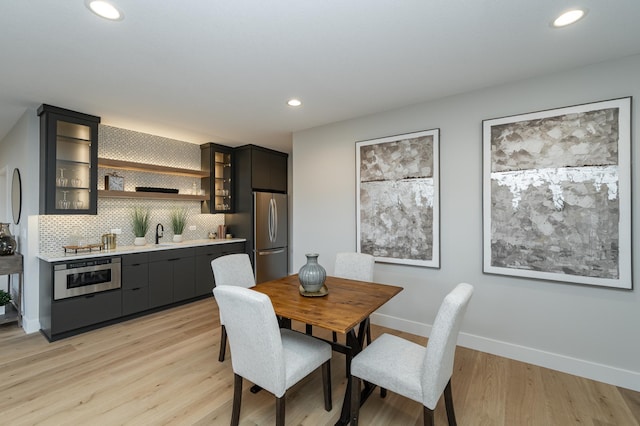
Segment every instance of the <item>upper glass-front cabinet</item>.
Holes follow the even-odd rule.
[[[48,105],[43,105],[37,110],[40,117],[41,134],[40,159],[41,169],[40,214],[97,214],[97,179],[98,125],[101,118]]]
[[[233,192],[232,172],[233,164],[233,149],[228,147],[211,143],[201,145],[201,169],[206,170],[210,172],[210,177],[201,179],[201,187],[205,192],[207,196],[207,200],[202,203],[202,213],[230,213],[234,211],[233,200],[232,196]]]

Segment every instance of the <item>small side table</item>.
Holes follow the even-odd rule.
[[[0,316],[0,324],[2,324],[17,321],[19,326],[22,326],[22,313],[23,277],[23,256],[19,253],[14,253],[13,255],[5,256],[0,256],[0,275],[8,275],[8,292],[12,293],[12,284],[11,279],[13,274],[19,274],[19,280],[17,292],[12,294],[12,302],[9,304],[5,305],[5,314]]]

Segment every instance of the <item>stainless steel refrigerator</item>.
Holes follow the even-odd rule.
[[[254,271],[257,284],[288,275],[288,205],[287,194],[264,192],[253,192],[253,214],[254,232],[253,247]]]

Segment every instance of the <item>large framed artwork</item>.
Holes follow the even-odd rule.
[[[436,268],[440,268],[439,213],[439,129],[424,131],[358,142],[356,144],[357,195],[357,251],[375,256],[377,262],[393,263]]]
[[[622,98],[483,121],[483,272],[539,279],[624,289],[632,289],[631,228],[631,97]]]

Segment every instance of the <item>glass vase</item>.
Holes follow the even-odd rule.
[[[11,255],[15,254],[16,244],[16,240],[12,235],[9,229],[9,223],[0,223],[0,256]]]

